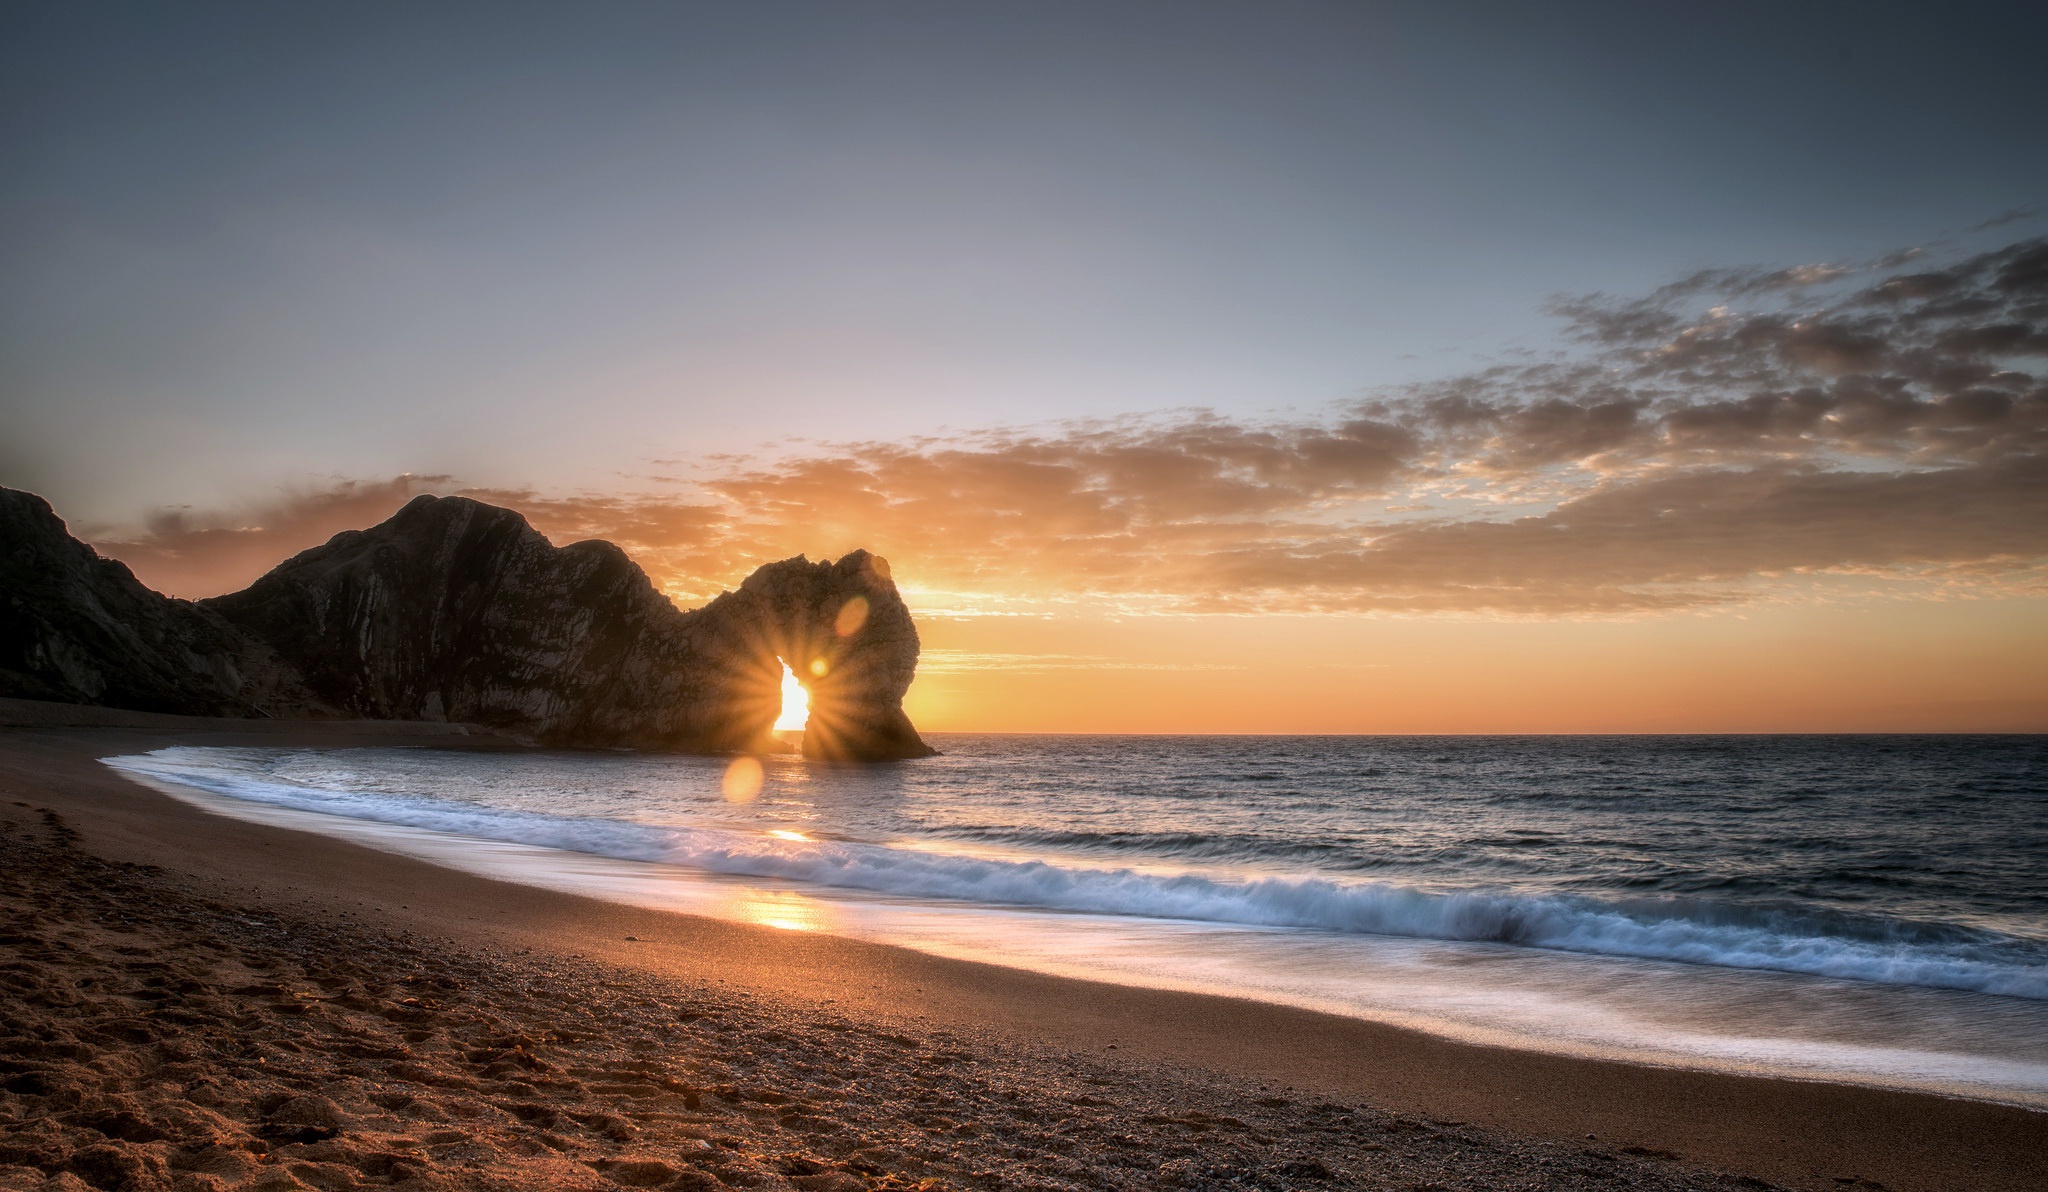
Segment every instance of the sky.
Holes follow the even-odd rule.
[[[516,507],[556,541],[617,540],[686,608],[778,557],[869,548],[890,558],[927,646],[909,710],[932,731],[1449,732],[2048,730],[2048,84],[2039,5],[1637,4],[774,4],[8,5],[0,26],[0,483],[43,493],[80,534],[163,592],[196,598],[238,588],[287,555],[383,517],[416,492],[464,493]]]

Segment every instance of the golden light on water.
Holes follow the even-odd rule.
[[[811,838],[798,831],[782,829],[774,829],[767,832],[770,837],[795,842],[809,842]]]
[[[759,795],[764,779],[764,771],[761,761],[751,756],[734,757],[727,767],[721,781],[722,793],[727,800],[738,803],[750,802]]]
[[[804,731],[809,717],[809,693],[785,661],[782,665],[781,698],[781,711],[773,727],[774,731]]]

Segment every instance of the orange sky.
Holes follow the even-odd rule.
[[[925,590],[917,560],[900,556],[893,569],[918,619],[925,657],[906,703],[915,723],[929,731],[1195,733],[1434,733],[2048,731],[2048,598],[2033,596],[1936,597],[1924,589],[1776,596],[1724,607],[1600,614],[1401,613],[1121,614],[1079,602],[990,591],[990,615],[947,615],[967,602],[960,592]],[[194,596],[240,587],[280,553],[243,541],[219,552],[214,572],[201,572],[202,550],[169,565],[133,551],[143,581]],[[387,514],[342,502],[357,525]],[[313,530],[297,546],[311,546],[326,536]],[[690,586],[656,572],[671,590]]]
[[[1119,611],[1129,600],[1046,597],[1044,577],[1025,576],[1007,592],[998,575],[980,591],[930,587],[917,558],[899,554],[893,569],[918,619],[925,656],[906,703],[915,723],[929,731],[1199,733],[1496,733],[1948,731],[2048,731],[2048,597],[1943,589],[1926,581],[1757,588],[1755,598],[1721,605],[1654,610],[1223,613]],[[213,539],[173,559],[113,543],[102,548],[133,559],[144,582],[193,597],[240,587],[283,553],[323,541],[325,527],[300,525],[296,542],[251,529]],[[353,497],[332,509],[350,525],[368,524],[393,510]],[[689,608],[698,579],[655,569],[652,576]]]
[[[1859,8],[1853,55],[1830,12],[1800,4],[1702,39],[1687,9],[1493,3],[1481,21],[1460,5],[1041,3],[889,11],[849,4],[513,6],[396,5],[341,23],[291,4],[110,22],[94,4],[0,10],[8,81],[35,116],[0,124],[0,484],[45,496],[77,533],[163,591],[192,598],[240,588],[290,554],[386,517],[419,492],[460,494],[516,508],[554,542],[615,541],[682,607],[698,606],[770,561],[867,549],[891,561],[931,648],[910,701],[925,728],[1198,732],[2048,728],[2048,212],[2036,17],[1970,21],[1932,4]]]
[[[622,545],[681,607],[699,605],[770,560],[868,549],[891,560],[929,650],[909,706],[931,731],[1362,732],[2048,730],[2048,382],[2048,334],[2032,324],[2048,304],[2048,238],[1941,259],[1906,253],[1870,263],[1701,273],[1636,300],[1602,296],[1562,305],[1564,347],[1479,371],[1395,388],[1304,415],[1228,416],[1197,410],[669,461],[613,487],[578,491],[469,484],[455,474],[333,481],[237,508],[160,510],[140,525],[76,527],[157,589],[193,598],[239,588],[287,555],[389,515],[416,492],[456,492],[517,508],[557,543],[600,537]]]
[[[922,671],[906,703],[916,723],[937,731],[956,729],[1040,732],[1451,733],[1964,731],[2048,731],[2048,601],[2012,600],[1957,606],[1893,601],[1653,616],[1617,621],[1508,621],[1459,618],[1205,617],[928,620],[921,625],[931,664]]]

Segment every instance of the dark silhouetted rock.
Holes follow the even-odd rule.
[[[910,614],[897,592],[885,559],[858,550],[835,562],[810,562],[801,556],[762,567],[745,580],[738,592],[728,593],[695,614],[715,641],[746,643],[749,653],[784,660],[810,691],[811,714],[802,749],[807,756],[838,760],[922,757],[930,754],[901,707],[914,673],[920,645]],[[779,661],[768,676],[775,682],[767,723],[779,709],[781,670]]]
[[[556,548],[514,512],[467,499],[424,496],[378,527],[345,534],[288,561],[240,593],[203,602],[228,622],[262,639],[299,670],[317,696],[353,715],[389,719],[450,719],[486,725],[550,744],[712,751],[773,748],[784,659],[815,692],[806,752],[825,757],[868,760],[928,755],[900,707],[919,653],[915,628],[882,562],[860,551],[832,565],[795,559],[768,565],[702,610],[680,613],[617,547],[593,540]]]
[[[725,744],[708,732],[699,662],[677,631],[680,615],[617,547],[595,541],[557,549],[514,512],[465,499],[420,497],[376,528],[345,533],[280,565],[241,592],[201,602],[228,622],[264,641],[295,666],[319,697],[351,716],[383,719],[454,720],[497,728],[550,744],[610,744],[689,749]]]
[[[831,564],[796,558],[769,565],[701,610],[680,612],[615,545],[593,541],[556,548],[512,511],[462,498],[419,497],[376,528],[345,533],[280,565],[242,592],[192,604],[157,595],[68,535],[40,499],[14,494],[32,503],[56,531],[8,532],[8,549],[27,541],[20,569],[48,569],[35,560],[54,551],[93,579],[37,587],[10,616],[25,622],[85,620],[98,634],[38,632],[37,669],[15,665],[8,694],[160,710],[249,715],[253,712],[201,684],[105,680],[112,671],[150,676],[188,653],[247,685],[252,658],[274,699],[291,695],[291,711],[393,720],[446,720],[483,725],[542,744],[706,751],[774,749],[784,659],[813,692],[806,754],[828,759],[883,760],[929,755],[901,707],[920,650],[914,626],[882,560],[860,551]],[[146,621],[156,653],[126,644],[113,625]],[[95,612],[116,598],[147,611],[144,617]]]
[[[42,497],[0,488],[0,693],[22,698],[160,712],[237,717],[316,714],[325,711],[274,652],[204,608],[144,588],[124,564],[104,558],[73,537]]]

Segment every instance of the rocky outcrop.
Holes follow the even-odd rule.
[[[235,717],[305,715],[329,712],[271,649],[201,606],[163,596],[143,586],[124,564],[104,558],[73,537],[42,497],[0,488],[0,694],[20,698],[158,712]]]
[[[679,612],[615,545],[593,541],[556,548],[513,511],[465,499],[426,496],[375,528],[345,533],[280,565],[245,591],[193,604],[148,593],[122,567],[63,537],[101,569],[113,569],[170,620],[166,642],[209,629],[228,663],[252,657],[291,680],[292,708],[352,717],[473,722],[544,744],[705,751],[780,748],[773,735],[785,660],[812,692],[811,729],[803,736],[806,755],[830,759],[879,760],[929,755],[901,708],[919,654],[915,628],[882,560],[861,551],[829,564],[797,558],[769,565],[701,610]],[[115,703],[74,684],[62,694],[9,694]],[[201,710],[191,701],[151,704],[151,710]],[[46,594],[59,605],[77,596],[68,591]]]
[[[909,611],[897,592],[885,559],[858,550],[835,562],[810,562],[802,556],[761,567],[736,592],[724,594],[700,612],[686,615],[702,639],[741,647],[722,662],[724,673],[745,674],[739,694],[754,724],[772,724],[780,703],[781,664],[758,668],[750,659],[784,659],[809,692],[811,715],[802,743],[806,756],[835,759],[920,757],[930,754],[901,707],[913,676],[920,646]]]
[[[411,720],[454,720],[491,726],[546,743],[692,748],[735,744],[708,730],[698,658],[675,631],[681,616],[617,547],[595,541],[557,549],[515,512],[464,499],[423,497],[372,529],[346,532],[285,562],[241,592],[201,602],[208,610],[265,643],[296,667],[319,697],[352,717]]]

